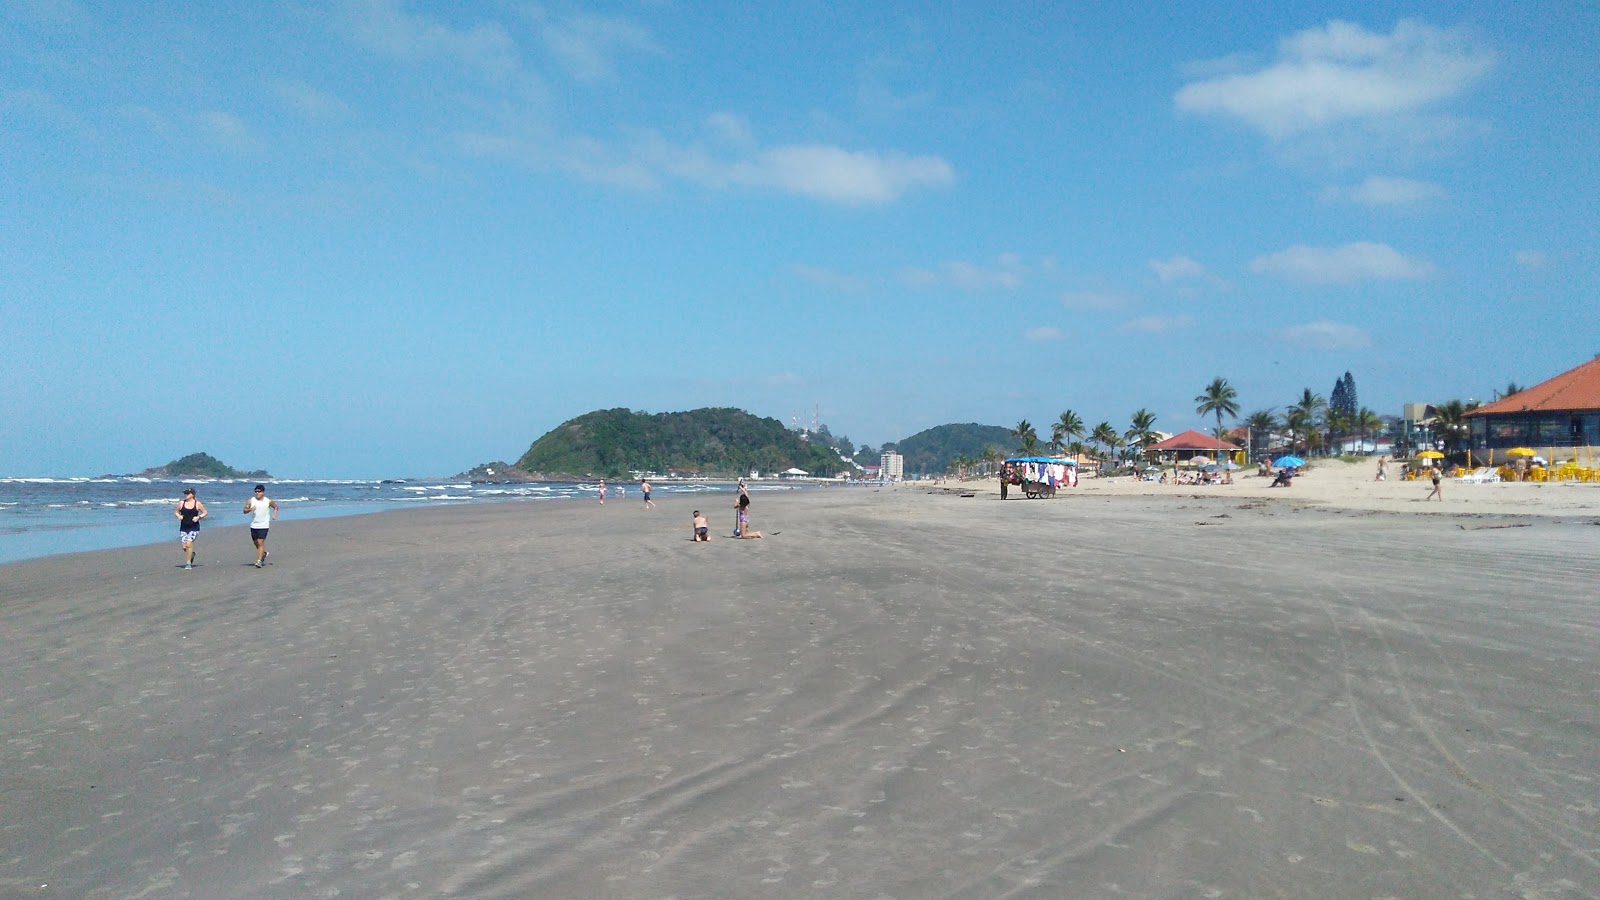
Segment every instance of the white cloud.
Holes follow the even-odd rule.
[[[1119,326],[1118,330],[1123,332],[1160,333],[1192,327],[1194,323],[1193,318],[1185,314],[1181,314],[1174,316],[1153,315],[1136,318]]]
[[[1548,263],[1548,258],[1545,253],[1533,250],[1519,250],[1514,253],[1515,262],[1521,267],[1531,269],[1539,269],[1545,267]]]
[[[1277,335],[1282,341],[1301,348],[1324,351],[1362,349],[1371,345],[1371,335],[1359,327],[1322,320],[1281,329]]]
[[[1186,256],[1175,256],[1165,260],[1150,260],[1149,265],[1155,272],[1162,283],[1167,283],[1177,280],[1205,278],[1208,274],[1206,268],[1201,264]]]
[[[617,76],[615,58],[620,50],[660,54],[660,49],[648,29],[632,20],[620,17],[585,14],[576,14],[557,19],[546,18],[542,9],[535,7],[530,11],[545,46],[564,69],[577,80],[588,82],[614,81]]]
[[[369,50],[389,57],[411,61],[448,59],[495,78],[517,74],[521,68],[520,58],[514,42],[508,32],[499,24],[481,24],[461,29],[403,11],[398,0],[361,0],[349,7],[346,25],[351,37]]]
[[[1421,114],[1434,105],[1458,95],[1491,70],[1496,62],[1492,52],[1472,44],[1463,33],[1402,19],[1388,35],[1372,32],[1352,23],[1331,20],[1325,27],[1305,30],[1280,41],[1275,60],[1256,70],[1218,73],[1184,85],[1175,96],[1175,105],[1182,112],[1220,115],[1239,119],[1277,141],[1346,121],[1366,121]]]
[[[1064,330],[1054,326],[1041,326],[1025,330],[1024,339],[1033,342],[1048,342],[1064,340],[1069,336]]]
[[[786,192],[847,205],[869,205],[889,203],[913,188],[949,186],[954,180],[953,170],[945,160],[930,156],[908,156],[897,152],[850,151],[834,146],[813,144],[778,146],[761,151],[751,158],[734,163],[724,171],[730,182],[749,186],[774,188]]]
[[[1015,254],[1002,254],[994,267],[986,267],[962,260],[944,262],[935,270],[913,268],[904,270],[901,274],[901,281],[911,287],[952,287],[970,291],[982,291],[998,289],[1016,289],[1023,284],[1027,270]]]
[[[1400,207],[1413,206],[1442,197],[1444,189],[1436,183],[1411,179],[1380,176],[1370,176],[1360,184],[1352,186],[1327,186],[1322,191],[1319,198],[1325,202],[1340,203],[1351,203],[1372,207]]]
[[[244,153],[259,150],[259,143],[242,120],[229,112],[212,110],[199,114],[199,122],[204,133],[214,142],[232,151]]]
[[[823,287],[847,293],[864,293],[870,286],[865,279],[842,273],[823,267],[804,264],[794,264],[789,267],[792,272],[804,280]]]
[[[1117,309],[1129,305],[1130,297],[1116,293],[1089,291],[1070,291],[1062,294],[1059,299],[1063,306],[1071,310],[1088,311]]]
[[[1431,276],[1436,270],[1432,263],[1424,259],[1405,256],[1387,245],[1369,242],[1358,242],[1336,247],[1315,247],[1296,245],[1277,253],[1259,257],[1250,264],[1251,271],[1285,278],[1292,281],[1314,284],[1344,284],[1367,280],[1416,280]]]

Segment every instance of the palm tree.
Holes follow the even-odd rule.
[[[1223,377],[1216,377],[1205,389],[1203,393],[1195,398],[1197,413],[1203,415],[1215,413],[1219,438],[1222,430],[1222,418],[1224,414],[1232,418],[1236,418],[1240,408],[1237,402],[1237,392]]]
[[[1052,438],[1058,448],[1064,447],[1064,439],[1075,439],[1084,435],[1084,424],[1082,420],[1074,411],[1069,409],[1062,412],[1058,420],[1051,428]]]
[[[1036,452],[1038,437],[1036,430],[1026,419],[1020,421],[1012,431],[1011,436],[1017,438],[1020,445],[1019,450],[1024,455],[1030,455]]]
[[[1309,388],[1305,388],[1300,399],[1288,409],[1287,420],[1293,422],[1290,426],[1291,433],[1298,434],[1304,432],[1307,452],[1309,453],[1313,443],[1312,436],[1318,431],[1318,416],[1327,406],[1326,400],[1320,395],[1316,394]]]
[[[1504,389],[1500,391],[1496,391],[1496,399],[1502,399],[1527,389],[1523,386],[1519,385],[1514,381],[1510,381]]]
[[[1324,413],[1324,423],[1328,432],[1330,445],[1335,435],[1342,437],[1352,429],[1353,423],[1345,411],[1330,405]]]
[[[1359,431],[1364,445],[1370,432],[1383,426],[1382,420],[1375,412],[1363,406],[1357,411],[1354,421],[1354,425]]]
[[[1082,441],[1075,440],[1067,444],[1066,451],[1071,458],[1075,460],[1081,459],[1085,453],[1086,448]]]
[[[1464,440],[1467,432],[1465,413],[1475,408],[1476,404],[1466,404],[1456,398],[1435,406],[1434,433],[1445,442],[1445,452],[1454,452]]]
[[[1137,444],[1141,457],[1151,444],[1155,443],[1158,437],[1153,428],[1156,416],[1145,408],[1141,408],[1131,415],[1131,428],[1122,435],[1130,447]]]
[[[1096,454],[1099,458],[1103,459],[1109,456],[1110,450],[1118,443],[1120,439],[1116,431],[1108,422],[1102,421],[1093,428],[1089,436],[1090,441],[1099,447],[1104,447],[1105,450]]]
[[[1004,459],[1000,450],[996,447],[990,446],[985,449],[981,454],[981,458],[985,466],[985,474],[993,474],[998,471],[1000,462]]]
[[[1280,424],[1271,408],[1254,411],[1244,419],[1249,435],[1248,442],[1252,458],[1259,452],[1260,448],[1257,438],[1258,434],[1263,438],[1279,428]]]

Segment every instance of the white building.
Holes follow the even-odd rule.
[[[898,452],[885,452],[880,455],[880,478],[886,481],[898,482],[903,479],[903,458]]]

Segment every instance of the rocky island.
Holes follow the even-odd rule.
[[[232,468],[206,453],[201,452],[188,455],[160,466],[133,473],[135,477],[166,478],[255,479],[260,480],[271,479],[270,475],[264,470],[243,471]]]

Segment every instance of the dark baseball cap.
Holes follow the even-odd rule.
[[[265,491],[265,486],[262,484],[257,484],[253,490],[260,491]]]

